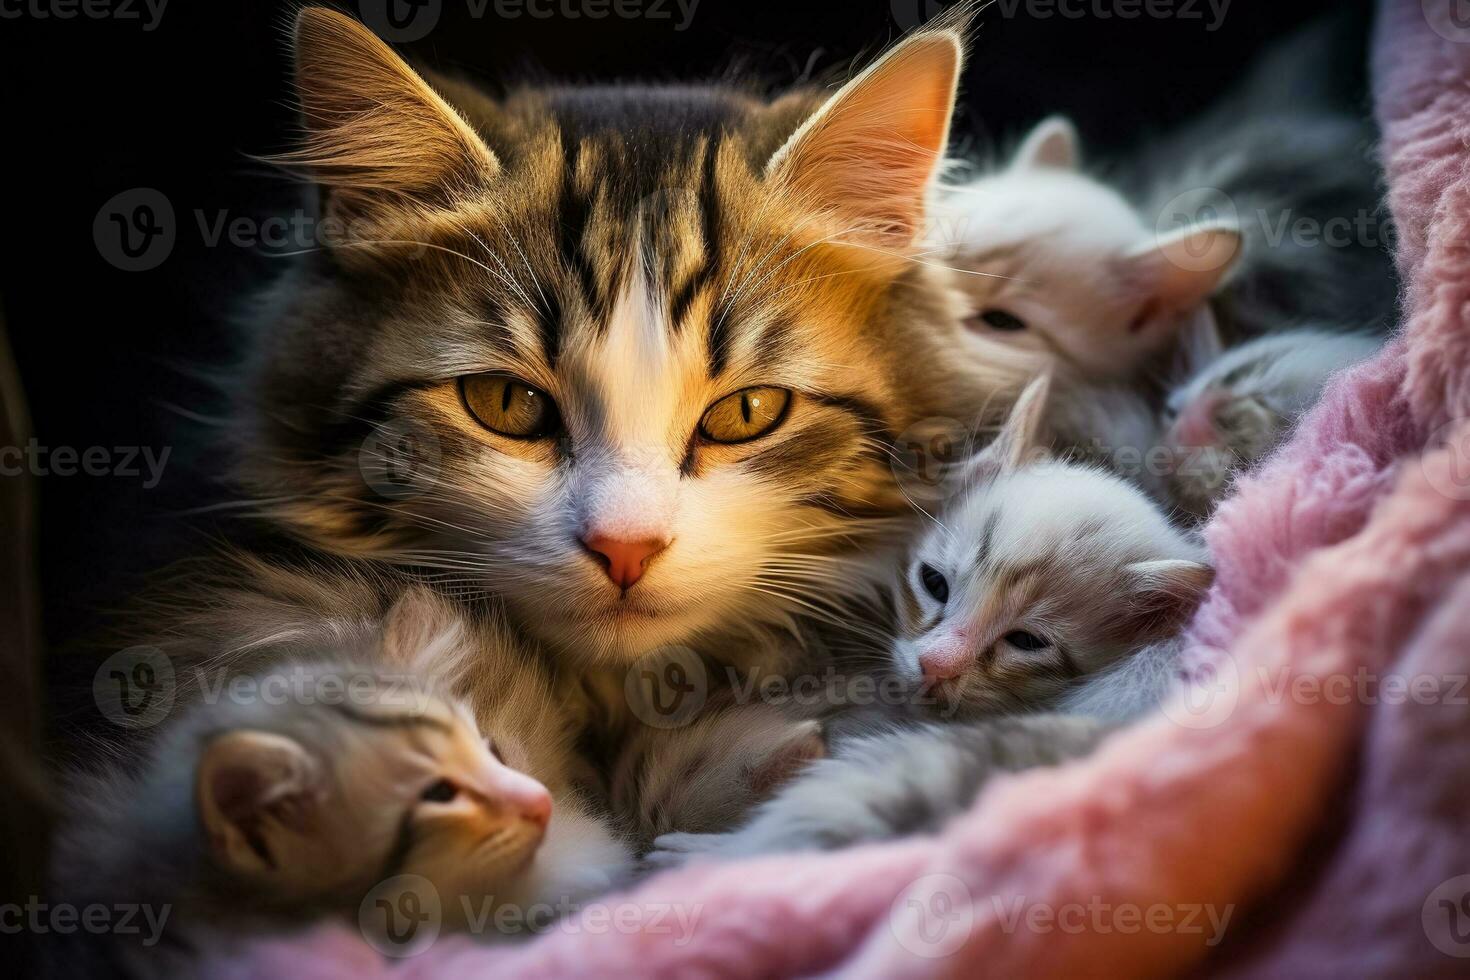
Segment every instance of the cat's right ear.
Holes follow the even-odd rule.
[[[911,246],[923,226],[927,199],[947,145],[964,43],[958,27],[923,30],[904,40],[833,95],[795,131],[766,164],[766,178],[790,192],[802,208],[832,218],[840,239],[883,249],[904,249]]]
[[[212,856],[229,871],[260,876],[281,870],[282,857],[300,850],[299,842],[311,823],[318,801],[320,775],[317,763],[301,744],[287,737],[265,732],[242,730],[219,735],[205,749],[196,773],[196,800]]]
[[[325,214],[349,223],[366,221],[375,224],[403,214],[450,205],[462,195],[481,187],[501,170],[499,161],[461,115],[381,40],[359,21],[323,7],[307,7],[297,15],[292,33],[296,90],[307,138],[302,148],[276,158],[279,163],[307,171],[325,193]]]
[[[1016,402],[999,434],[973,460],[967,478],[968,482],[983,482],[1003,473],[1012,472],[1038,459],[1048,449],[1044,437],[1051,382],[1051,374],[1043,374],[1029,383]]]
[[[1080,142],[1075,126],[1068,118],[1055,114],[1039,122],[1024,139],[1013,156],[1010,166],[1016,170],[1049,169],[1076,170],[1080,163]]]

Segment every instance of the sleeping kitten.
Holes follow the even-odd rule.
[[[943,191],[932,226],[931,243],[958,273],[957,282],[973,309],[967,323],[975,332],[1055,358],[1055,371],[1092,382],[1133,380],[1151,359],[1168,349],[1182,326],[1211,316],[1207,299],[1237,263],[1241,249],[1241,232],[1228,222],[1203,222],[1157,234],[1117,190],[1080,170],[1077,134],[1069,120],[1053,116],[1033,128],[1004,168]]]
[[[366,895],[394,904],[399,898],[372,890],[405,874],[427,879],[438,895],[444,929],[498,929],[500,921],[483,914],[514,906],[511,926],[528,926],[534,905],[580,900],[608,888],[630,869],[631,851],[586,787],[592,782],[574,751],[575,713],[564,710],[557,683],[493,618],[472,619],[446,600],[417,585],[398,589],[399,599],[376,620],[341,620],[321,603],[360,601],[376,583],[320,570],[307,576],[245,564],[260,602],[254,620],[280,644],[337,651],[329,662],[305,657],[249,674],[258,696],[235,696],[241,674],[180,676],[180,699],[187,706],[147,744],[117,748],[70,782],[68,823],[55,856],[54,877],[65,899],[171,906],[188,927],[225,933],[300,925],[322,914],[356,916]],[[200,610],[198,628],[211,616],[222,626],[229,609]],[[120,946],[98,954],[102,963],[135,954]],[[295,605],[309,594],[318,604],[314,613]],[[235,641],[249,648],[254,638],[242,634]]]
[[[1269,454],[1286,439],[1301,416],[1317,402],[1327,381],[1335,374],[1371,357],[1381,346],[1380,339],[1366,335],[1305,328],[1269,335],[1223,352],[1215,339],[1195,343],[1193,359],[1200,366],[1185,382],[1171,390],[1166,402],[1164,444],[1176,462],[1167,478],[1169,498],[1181,509],[1203,519],[1229,490],[1232,478]]]
[[[758,701],[749,704],[717,703],[707,704],[696,719],[684,726],[663,730],[645,727],[625,743],[613,775],[611,796],[614,812],[632,817],[631,833],[640,850],[647,850],[656,837],[672,832],[713,833],[729,830],[811,763],[827,754],[820,722],[796,717],[770,704]]]
[[[553,813],[552,796],[539,781],[506,765],[462,704],[434,691],[420,678],[347,664],[321,663],[292,672],[309,685],[335,682],[351,693],[340,704],[259,698],[195,707],[150,748],[138,773],[122,773],[103,783],[78,784],[59,860],[66,892],[174,904],[178,913],[203,922],[229,921],[233,928],[267,920],[296,925],[317,914],[355,916],[362,898],[379,883],[403,874],[423,875],[440,890],[449,926],[464,925],[459,895],[522,895]],[[272,683],[271,674],[256,678],[263,686]]]
[[[900,634],[891,653],[894,672],[929,687],[968,716],[1019,715],[882,732],[835,745],[832,759],[819,762],[756,812],[748,823],[728,834],[670,834],[659,839],[649,862],[658,867],[698,855],[733,857],[771,851],[831,848],[918,831],[933,831],[969,805],[991,774],[1057,762],[1088,753],[1109,730],[1156,706],[1174,677],[1175,639],[1213,578],[1202,547],[1174,528],[1141,491],[1099,469],[1042,460],[1038,443],[1050,381],[1044,376],[1025,391],[1000,436],[973,461],[970,487],[919,544],[899,584]]]

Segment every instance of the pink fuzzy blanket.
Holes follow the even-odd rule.
[[[446,936],[412,959],[386,960],[345,927],[262,944],[212,965],[216,977],[548,976],[570,974],[688,976],[1141,976],[1191,971],[1230,976],[1445,976],[1470,974],[1470,688],[1470,260],[1470,28],[1450,21],[1451,1],[1383,0],[1375,44],[1377,103],[1406,295],[1404,327],[1380,357],[1337,380],[1290,445],[1245,484],[1208,531],[1219,567],[1218,584],[1191,631],[1195,688],[1153,719],[1112,738],[1089,760],[999,780],[942,835],[835,853],[686,868],[580,913],[530,944],[490,947]]]

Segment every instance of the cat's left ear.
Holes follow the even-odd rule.
[[[292,739],[268,732],[241,730],[219,735],[206,746],[195,776],[196,801],[212,854],[228,871],[259,876],[284,870],[293,874],[301,869],[283,867],[303,850],[299,843],[315,816],[320,775],[316,762],[303,746]]]
[[[1166,639],[1187,625],[1214,580],[1214,569],[1206,563],[1184,559],[1160,559],[1132,563],[1124,567],[1128,602],[1126,616],[1149,642]]]
[[[923,30],[903,41],[842,88],[800,126],[766,164],[766,178],[790,190],[802,207],[832,217],[840,230],[837,238],[888,249],[909,248],[923,227],[927,197],[946,148],[964,42],[958,29]]]
[[[324,191],[328,215],[346,221],[380,223],[415,211],[450,206],[462,195],[481,187],[501,170],[499,161],[466,120],[402,59],[360,22],[324,7],[307,7],[297,15],[292,34],[295,59],[295,85],[308,140],[300,150],[277,157],[280,162],[306,169]]]
[[[1024,139],[1012,158],[1011,167],[1018,170],[1033,169],[1053,169],[1076,170],[1080,163],[1080,141],[1075,127],[1069,119],[1056,114],[1039,122]]]
[[[1179,316],[1205,302],[1238,260],[1242,251],[1243,237],[1238,227],[1228,222],[1212,222],[1191,225],[1158,237],[1122,257],[1114,269],[1125,288],[1139,295],[1140,308],[1132,328],[1137,333],[1156,320],[1166,319],[1178,326],[1184,323]]]

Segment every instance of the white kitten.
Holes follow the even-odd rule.
[[[1268,335],[1223,352],[1213,332],[1197,332],[1186,346],[1196,371],[1170,392],[1166,401],[1164,444],[1175,461],[1167,482],[1169,496],[1178,507],[1198,516],[1207,516],[1228,489],[1232,477],[1264,457],[1284,441],[1300,417],[1315,404],[1330,376],[1372,356],[1381,344],[1376,337],[1307,328]]]
[[[1145,647],[1173,636],[1189,617],[1214,576],[1202,545],[1176,528],[1142,490],[1099,468],[1046,459],[1038,442],[1050,383],[1045,377],[1027,388],[1001,435],[973,461],[969,487],[919,542],[898,585],[899,628],[893,651],[894,670],[969,712],[1031,710],[1045,705],[1086,677]]]
[[[1209,314],[1206,300],[1234,265],[1241,251],[1241,233],[1225,221],[1158,230],[1148,225],[1118,191],[1079,170],[1078,139],[1070,121],[1052,116],[1028,134],[1007,167],[943,192],[930,233],[931,246],[959,273],[957,278],[974,311],[968,323],[977,332],[1056,357],[1060,372],[1095,381],[1129,380],[1154,356],[1167,349],[1181,327]]]

